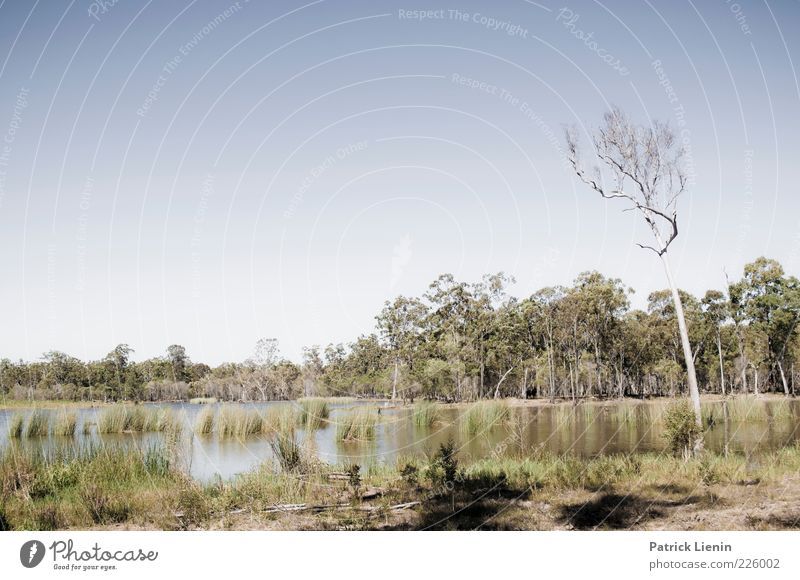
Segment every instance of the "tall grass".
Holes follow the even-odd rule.
[[[362,408],[358,408],[351,411],[336,421],[336,437],[337,441],[365,440],[371,440],[375,438],[377,420],[378,416],[369,409]]]
[[[171,409],[167,407],[147,407],[136,405],[114,405],[101,411],[97,420],[97,431],[101,434],[109,434],[153,432],[176,432],[181,430],[182,424],[179,419],[175,417]]]
[[[330,408],[328,403],[325,399],[319,398],[306,398],[299,400],[300,409],[297,421],[299,425],[304,427],[309,430],[315,430],[325,425],[330,415]]]
[[[36,408],[29,416],[27,425],[25,429],[25,436],[30,437],[47,436],[49,432],[49,414],[45,411]]]
[[[204,435],[209,435],[214,431],[215,421],[215,410],[211,407],[205,407],[198,415],[195,424],[195,432]]]
[[[414,425],[421,428],[430,428],[440,422],[441,412],[439,406],[434,403],[427,401],[422,401],[414,406],[412,418]]]
[[[492,400],[490,401],[479,401],[468,406],[462,417],[462,429],[469,435],[474,435],[488,431],[495,427],[502,425],[509,419],[509,407],[506,401],[500,400]]]
[[[53,434],[58,436],[71,437],[75,435],[77,424],[77,414],[74,412],[63,410],[58,414],[53,427]]]
[[[8,425],[9,427],[9,438],[21,438],[23,434],[24,420],[23,415],[16,413],[10,417]]]
[[[264,427],[264,421],[262,416],[257,409],[246,409],[238,406],[228,405],[224,405],[220,409],[216,419],[217,423],[217,431],[219,436],[224,438],[229,437],[237,437],[242,438],[263,433]]]
[[[294,428],[300,422],[299,418],[299,414],[296,408],[291,405],[280,405],[270,408],[265,418],[263,425],[263,433],[274,433]]]

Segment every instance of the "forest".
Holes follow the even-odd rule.
[[[508,294],[513,278],[502,273],[487,276],[475,283],[459,282],[450,273],[439,276],[421,297],[400,296],[384,304],[372,333],[359,336],[353,343],[306,347],[300,364],[281,358],[277,339],[259,339],[252,357],[243,362],[212,366],[191,360],[183,346],[170,345],[164,356],[135,362],[131,346],[119,344],[101,360],[86,362],[54,350],[31,362],[0,359],[0,396],[16,400],[129,401],[187,400],[202,397],[228,401],[283,400],[307,396],[339,396],[466,401],[500,397],[566,399],[677,396],[686,392],[686,370],[670,290],[655,291],[648,296],[646,310],[631,309],[630,298],[633,291],[621,281],[593,271],[580,274],[569,287],[546,287],[521,300]],[[729,282],[726,291],[708,290],[701,298],[680,290],[700,391],[719,394],[776,392],[794,396],[800,343],[796,326],[800,317],[800,283],[776,261],[761,257],[745,266],[741,280]]]

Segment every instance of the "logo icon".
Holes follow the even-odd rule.
[[[27,568],[33,568],[40,564],[45,555],[45,547],[43,543],[37,540],[30,540],[23,544],[20,550],[20,560],[23,566]]]

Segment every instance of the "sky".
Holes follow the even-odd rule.
[[[781,261],[788,272],[800,276],[800,86],[798,82],[800,2],[792,1],[612,1],[400,2],[388,0],[239,2],[107,0],[0,1],[0,358],[36,360],[46,351],[60,350],[83,359],[99,359],[119,343],[129,343],[138,360],[163,355],[168,344],[183,344],[192,359],[213,364],[246,359],[260,337],[277,337],[284,356],[299,361],[303,346],[351,341],[374,328],[374,317],[384,302],[398,295],[421,295],[439,274],[447,272],[467,282],[501,270],[516,277],[510,293],[522,298],[545,286],[570,283],[580,272],[597,269],[634,287],[633,306],[643,307],[648,294],[667,285],[656,256],[635,245],[649,240],[643,223],[621,203],[603,200],[580,183],[565,162],[563,130],[574,125],[585,139],[614,104],[638,123],[669,121],[684,147],[689,188],[678,203],[680,235],[669,251],[678,285],[696,295],[725,285],[725,274],[738,279],[744,264],[763,254]]]

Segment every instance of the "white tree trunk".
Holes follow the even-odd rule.
[[[782,363],[778,360],[778,366],[780,373],[783,386],[785,395],[788,397],[790,395],[789,390],[788,382],[784,371]]]
[[[726,396],[725,381],[724,369],[723,362],[723,358],[721,344],[721,338],[720,333],[718,328],[717,337],[717,343],[719,360],[720,368],[720,372],[721,388],[723,396]]]
[[[398,370],[398,361],[396,358],[395,363],[393,382],[392,400],[396,400],[397,398],[397,392]]]
[[[666,255],[662,253],[661,258],[673,298],[685,362],[687,369],[687,375],[689,392],[694,410],[696,423],[702,427],[702,418],[699,391],[697,381],[692,351],[689,339],[687,327],[681,299],[676,285],[673,279],[670,267]],[[702,446],[702,438],[697,444]]]

